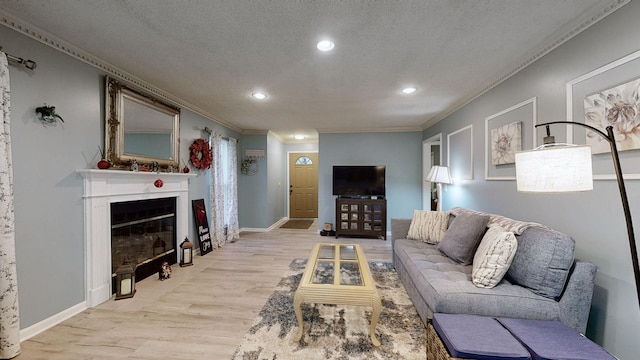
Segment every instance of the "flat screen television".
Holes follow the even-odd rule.
[[[345,197],[380,196],[385,197],[385,166],[333,166],[333,195]]]

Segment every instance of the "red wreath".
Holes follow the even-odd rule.
[[[196,139],[193,143],[189,148],[191,153],[190,160],[194,167],[198,169],[207,169],[211,167],[212,161],[212,151],[207,141],[203,139]]]

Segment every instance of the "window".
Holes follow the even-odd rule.
[[[295,164],[298,165],[312,165],[313,163],[313,162],[309,157],[305,156],[300,156],[302,157],[297,158]]]

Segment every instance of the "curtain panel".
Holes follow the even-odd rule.
[[[10,94],[8,61],[5,54],[0,51],[0,116],[2,123],[0,130],[0,243],[0,359],[10,359],[20,354],[20,330],[15,249],[15,229],[12,162],[10,128]]]
[[[221,246],[226,242],[226,237],[224,231],[224,187],[223,168],[221,152],[222,138],[220,134],[213,132],[211,136],[211,146],[213,150],[213,156],[212,165],[210,169],[210,192],[211,216],[210,223],[212,242],[215,249]]]
[[[227,211],[228,215],[227,234],[227,241],[231,241],[238,238],[240,234],[238,216],[238,180],[237,182],[238,165],[237,146],[238,140],[234,138],[229,138],[229,172],[228,176],[229,176],[228,182],[230,186],[228,197]]]

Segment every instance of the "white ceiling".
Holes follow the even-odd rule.
[[[281,0],[277,1],[147,0],[62,0],[48,1],[26,0],[0,0],[0,12],[34,30],[30,35],[41,33],[59,48],[62,43],[94,64],[106,64],[107,69],[117,69],[153,89],[162,89],[162,95],[243,133],[272,131],[290,143],[294,133],[304,133],[316,138],[318,132],[387,131],[420,130],[437,121],[619,7],[629,0],[461,0],[387,1]],[[320,53],[315,46],[318,40],[330,37],[337,46],[331,53]],[[259,89],[270,96],[264,101],[256,101],[249,96]],[[408,84],[419,88],[414,95],[402,95],[399,91]]]

